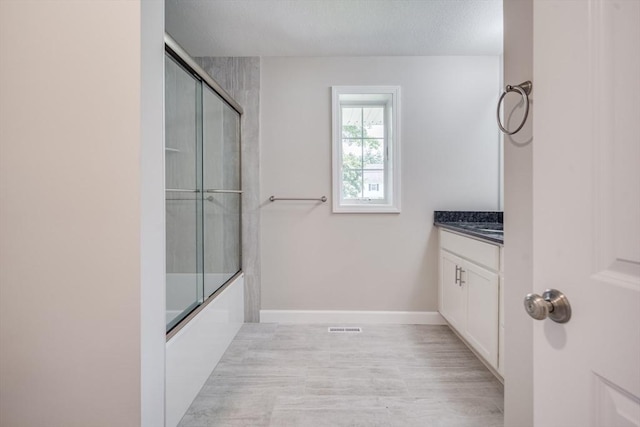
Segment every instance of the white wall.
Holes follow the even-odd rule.
[[[141,343],[141,427],[164,426],[165,416],[165,346],[166,342],[165,325],[165,212],[164,167],[164,1],[142,0],[141,5],[141,149],[139,161],[141,175],[140,202],[141,216],[140,220],[141,284]]]
[[[499,195],[499,141],[495,120],[495,104],[499,87],[499,57],[262,58],[261,115],[262,282],[262,310],[348,310],[437,311],[437,236],[432,225],[434,210],[497,210]],[[324,204],[309,202],[267,202],[268,196],[331,197],[331,85],[400,85],[402,89],[402,212],[398,214],[331,214],[331,201]]]
[[[159,2],[142,5],[140,1],[100,2],[55,1],[1,1],[0,10],[0,426],[157,426],[163,423],[162,405],[163,363],[162,341],[163,333],[162,281],[151,286],[162,270],[161,249],[148,250],[163,239],[156,229],[161,220],[148,214],[163,186],[152,178],[162,167],[162,105],[156,84],[162,80],[162,69],[153,66],[162,60],[162,14]],[[141,199],[142,188],[152,190],[151,199]],[[140,156],[154,152],[143,169]]]
[[[514,136],[504,136],[504,177],[505,233],[507,239],[504,252],[505,266],[504,304],[505,320],[505,426],[518,426],[525,427],[533,425],[533,357],[532,353],[533,321],[525,313],[522,303],[524,296],[533,290],[533,265],[532,260],[533,242],[533,200],[532,143],[533,103],[530,115],[522,130]],[[506,0],[504,4],[504,84],[517,84],[533,78],[533,0]],[[508,129],[513,129],[522,117],[523,107],[516,108],[520,98],[510,93],[505,99],[504,108]],[[535,97],[535,82],[533,82],[532,101]],[[513,111],[512,121],[508,120]]]

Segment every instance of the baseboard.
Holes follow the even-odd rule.
[[[260,323],[267,323],[327,324],[346,324],[350,323],[367,324],[412,324],[435,325],[447,325],[443,317],[437,312],[397,311],[335,311],[313,310],[260,310]]]

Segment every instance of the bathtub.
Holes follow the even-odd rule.
[[[176,427],[211,373],[244,322],[244,274],[237,276],[232,282],[181,329],[166,342],[166,427]],[[177,314],[167,310],[167,317]]]

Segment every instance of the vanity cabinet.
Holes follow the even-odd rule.
[[[487,363],[502,374],[502,367],[499,361],[500,335],[500,265],[501,247],[496,245],[440,229],[440,254],[439,305],[440,312],[447,321]]]

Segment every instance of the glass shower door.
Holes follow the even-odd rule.
[[[240,270],[240,255],[241,251],[240,240],[240,205],[241,201],[240,168],[240,115],[226,104],[213,90],[206,86],[203,90],[203,205],[204,221],[203,225],[204,251],[204,298],[210,296]]]
[[[169,56],[165,56],[165,154],[166,260],[166,314],[167,332],[203,301],[203,282],[202,265],[203,261],[201,180],[201,140],[201,83]]]
[[[185,320],[217,296],[217,292],[241,271],[241,225],[240,128],[241,107],[179,47],[165,44],[165,139],[166,237],[166,329],[169,336],[178,331]]]

